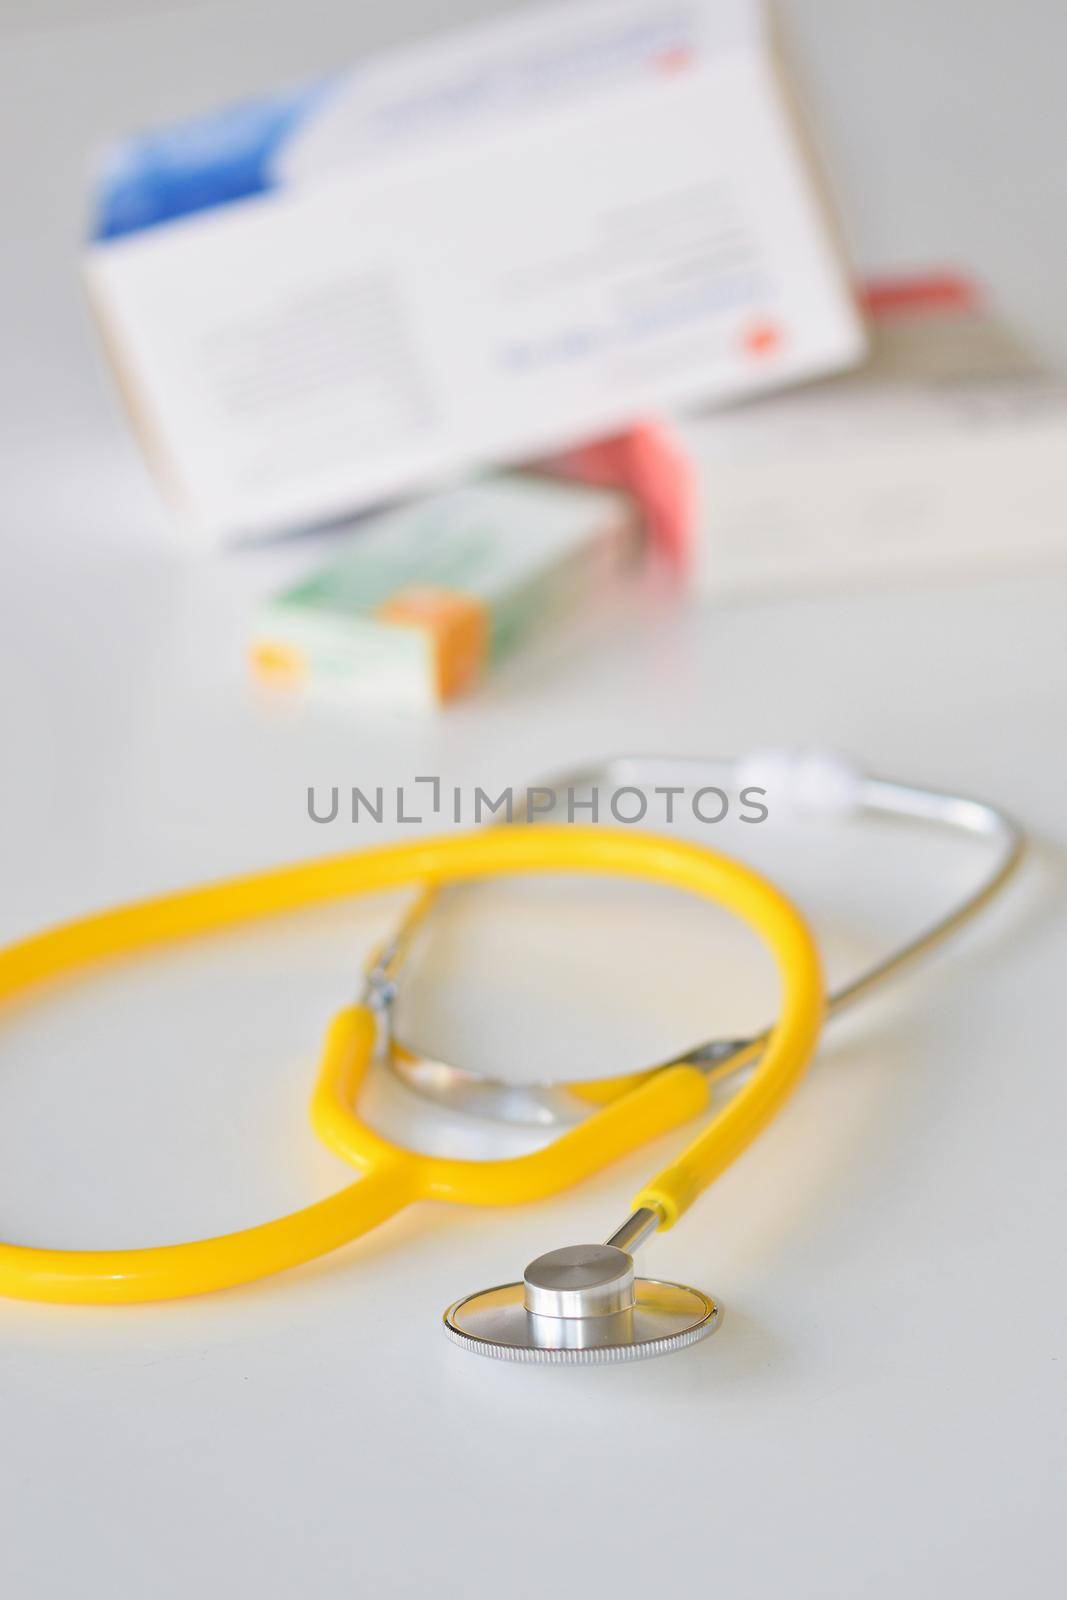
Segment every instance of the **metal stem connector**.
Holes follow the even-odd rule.
[[[663,1219],[658,1210],[651,1208],[639,1208],[627,1219],[625,1223],[606,1240],[606,1244],[627,1252],[632,1255],[660,1226]]]

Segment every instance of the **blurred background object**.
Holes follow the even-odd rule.
[[[784,593],[886,580],[962,576],[1060,562],[1067,558],[1067,383],[1014,335],[975,285],[961,275],[942,272],[872,281],[860,298],[870,318],[871,354],[860,370],[784,396],[693,421],[684,432],[705,486],[699,581],[709,595]]]
[[[585,442],[666,406],[750,396],[855,364],[865,347],[851,292],[785,106],[761,0],[586,0],[582,5],[541,5],[334,70],[322,79],[111,143],[97,169],[86,274],[93,307],[134,421],[161,483],[191,529],[219,539],[278,532],[343,515],[466,472]]]
[[[297,531],[554,447],[588,481],[629,489],[640,479],[645,523],[674,558],[694,543],[702,591],[714,597],[1059,559],[1067,553],[1067,387],[1015,340],[966,275],[939,270],[877,278],[859,296],[874,348],[852,376],[826,378],[864,357],[862,326],[792,111],[787,56],[759,0],[589,0],[582,6],[528,8],[332,69],[308,81],[109,142],[95,173],[87,282],[103,341],[149,463],[190,531],[218,539]],[[539,619],[577,608],[610,564],[559,558],[558,492],[525,484],[522,506],[546,498],[542,554],[533,514],[505,526],[521,480],[500,481],[354,523],[330,561],[277,595],[255,628],[252,658],[269,682],[343,685],[365,706],[441,703],[470,687]],[[663,449],[664,429],[627,427],[649,409],[703,406],[678,445]]]
[[[598,597],[639,557],[643,538],[638,504],[624,493],[515,472],[485,475],[469,484],[418,499],[363,519],[330,563],[274,597],[262,613],[250,651],[253,667],[267,683],[341,697],[376,710],[425,709],[442,704],[473,688],[498,661],[560,616]]]
[[[8,0],[0,7],[3,143],[6,236],[3,262],[6,381],[0,399],[10,517],[31,541],[49,541],[49,528],[76,514],[84,550],[120,547],[166,529],[166,519],[146,489],[99,358],[77,274],[90,163],[133,129],[180,123],[242,100],[263,101],[286,83],[322,83],[351,60],[443,34],[446,19],[418,0],[359,16],[326,0],[310,0],[297,17],[289,5],[226,0],[182,10],[144,0],[89,0],[75,7],[53,0],[27,5]],[[790,89],[826,184],[854,269],[862,276],[915,275],[949,262],[981,287],[989,303],[1039,361],[1054,367],[1067,357],[1067,322],[1061,305],[1059,264],[1067,243],[1067,199],[1061,165],[1041,158],[1058,140],[1056,67],[1067,26],[1061,8],[1029,0],[1010,12],[945,0],[930,11],[908,0],[889,16],[863,0],[786,0],[774,10]],[[770,570],[764,552],[732,578],[710,534],[701,567],[721,592],[791,571],[788,560]],[[520,7],[460,0],[449,8],[447,28],[514,17]],[[999,553],[1030,548],[1031,541],[1012,538]],[[846,580],[860,570],[846,555],[841,568]],[[63,473],[50,470],[58,452]]]

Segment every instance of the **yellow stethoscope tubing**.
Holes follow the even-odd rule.
[[[815,943],[798,911],[772,886],[744,865],[688,843],[598,828],[540,826],[526,830],[492,830],[381,847],[268,871],[126,905],[42,932],[0,951],[0,1000],[99,960],[313,904],[418,882],[441,883],[519,873],[566,871],[596,875],[626,875],[671,886],[721,904],[760,933],[775,958],[783,991],[779,1018],[753,1076],[693,1144],[642,1191],[635,1204],[653,1205],[668,1227],[759,1131],[790,1091],[813,1053],[823,1014],[823,987]],[[329,1026],[312,1104],[313,1126],[328,1145],[365,1175],[336,1194],[279,1218],[212,1238],[161,1246],[108,1250],[60,1250],[0,1243],[0,1296],[65,1303],[114,1304],[180,1297],[231,1287],[307,1262],[350,1242],[419,1197],[502,1205],[548,1196],[693,1116],[707,1103],[707,1081],[694,1066],[667,1067],[541,1150],[505,1161],[452,1160],[408,1151],[383,1138],[358,1117],[353,1102],[375,1049],[377,1019],[365,1005],[342,1009]]]

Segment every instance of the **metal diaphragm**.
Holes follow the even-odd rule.
[[[633,1304],[625,1309],[591,1316],[549,1316],[527,1310],[527,1285],[522,1282],[501,1285],[456,1301],[443,1315],[445,1331],[453,1342],[472,1352],[497,1359],[546,1364],[596,1364],[646,1359],[691,1345],[713,1332],[722,1318],[718,1304],[696,1288],[646,1278],[633,1281]]]

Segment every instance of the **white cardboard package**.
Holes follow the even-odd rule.
[[[216,537],[263,533],[328,519],[488,464],[515,461],[626,425],[659,408],[747,395],[846,367],[862,355],[863,331],[786,112],[760,7],[752,0],[593,0],[539,8],[377,59],[311,87],[127,142],[112,152],[100,184],[98,227],[86,261],[91,300],[149,458],[190,525]]]
[[[1067,556],[1067,383],[1036,361],[966,279],[950,273],[880,281],[868,295],[872,357],[859,372],[827,379],[798,392],[686,421],[681,436],[696,466],[704,512],[697,554],[697,587],[707,596],[756,596],[876,583],[1062,562]]]

